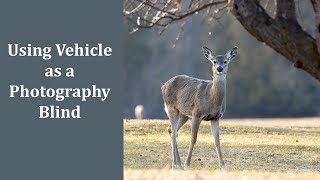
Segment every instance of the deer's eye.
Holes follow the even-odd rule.
[[[225,65],[227,62],[228,61],[224,61]]]
[[[213,61],[215,65],[217,62],[217,61]]]

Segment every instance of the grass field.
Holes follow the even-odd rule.
[[[273,178],[276,171],[278,179],[306,179],[320,179],[320,119],[315,118],[305,119],[264,119],[266,120],[255,119],[221,120],[220,133],[221,146],[226,166],[226,170],[220,171],[218,167],[218,161],[217,156],[214,150],[213,139],[210,128],[210,123],[204,121],[200,127],[197,144],[196,143],[191,162],[191,169],[186,171],[174,171],[170,170],[171,164],[171,155],[170,138],[166,130],[169,124],[169,120],[124,120],[124,171],[125,179],[181,179],[200,179],[198,178],[207,179],[241,179],[246,176],[250,179],[262,178],[266,179]],[[178,145],[182,161],[185,160],[190,139],[190,126],[188,122],[179,132],[178,141]]]

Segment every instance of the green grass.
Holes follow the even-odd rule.
[[[248,126],[241,126],[241,120],[237,120],[231,124],[222,120],[220,128],[220,138],[222,151],[226,166],[227,171],[232,172],[247,170],[261,172],[293,172],[298,173],[309,172],[320,173],[320,126],[310,126],[306,127],[302,126],[285,126],[274,124],[274,126],[263,126],[258,123]],[[171,155],[170,138],[166,129],[169,124],[169,120],[124,120],[124,166],[127,172],[133,169],[145,171],[147,169],[169,169],[171,166]],[[218,169],[218,161],[217,156],[214,150],[213,139],[210,128],[210,123],[206,122],[202,122],[193,154],[191,162],[191,170],[212,171]],[[178,141],[178,145],[182,161],[186,158],[190,137],[190,126],[188,122],[179,132]]]

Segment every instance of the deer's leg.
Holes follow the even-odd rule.
[[[179,117],[178,128],[177,126],[177,131],[179,131],[182,126],[188,121],[188,117],[183,115],[180,115]]]
[[[191,139],[189,148],[187,158],[185,162],[184,167],[186,169],[190,167],[190,163],[193,149],[197,139],[197,136],[199,128],[201,122],[199,118],[197,117],[193,117],[191,123]]]
[[[220,168],[223,168],[224,167],[224,163],[220,147],[219,129],[219,119],[215,120],[212,120],[211,123],[211,128],[214,138],[214,143],[216,148],[216,152],[218,156],[219,160],[219,164]]]
[[[177,144],[176,137],[177,139],[177,133],[179,121],[179,112],[174,108],[170,109],[168,109],[169,111],[169,115],[171,127],[171,138],[172,156],[173,161],[172,164],[172,168],[181,168],[181,162],[179,162],[180,158],[178,153]]]
[[[188,121],[188,117],[183,115],[180,115],[180,117],[178,121],[178,122],[177,133],[181,127]],[[172,130],[171,129],[171,124],[170,124],[167,129],[168,132],[171,137]]]
[[[188,121],[188,117],[183,115],[180,115],[179,118],[177,128],[177,135],[178,137],[178,132],[181,127]],[[177,159],[177,163],[181,165],[181,161],[178,149],[177,145],[178,146],[176,142],[176,148],[175,146],[176,153],[175,151]]]
[[[177,140],[176,142],[177,131],[178,119],[174,117],[175,118],[170,118],[171,126],[171,139],[172,155],[172,167],[173,169],[178,168],[179,168],[179,165],[177,163],[177,148],[176,150],[177,146]],[[181,164],[180,165],[181,167]]]

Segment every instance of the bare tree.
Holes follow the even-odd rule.
[[[214,19],[218,19],[226,12],[231,12],[247,31],[258,40],[266,44],[293,63],[296,68],[301,68],[319,81],[320,81],[320,1],[316,0],[310,0],[316,15],[315,26],[315,37],[304,30],[297,20],[296,2],[293,0],[272,0],[275,2],[274,15],[267,14],[268,5],[270,0],[266,0],[264,7],[259,0],[186,0],[182,3],[181,0],[126,0],[124,4],[124,8],[123,12],[131,31],[136,31],[141,28],[157,28],[161,34],[164,31],[171,25],[177,23],[181,23],[181,30],[177,36],[177,40],[181,34],[184,24],[187,18],[195,14],[201,13],[205,14],[208,20]]]

